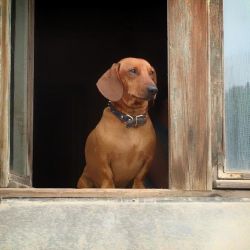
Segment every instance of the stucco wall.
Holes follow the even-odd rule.
[[[81,198],[77,199],[53,198],[48,199],[2,199],[0,205],[0,249],[106,249],[110,250],[125,249],[186,249],[228,249],[250,249],[250,199],[198,198],[123,199],[91,199]]]

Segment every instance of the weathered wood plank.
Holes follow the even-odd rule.
[[[33,156],[33,116],[34,84],[34,18],[35,4],[34,0],[29,0],[28,11],[28,48],[27,77],[27,120],[28,118],[27,125],[27,141],[28,147],[27,145],[28,150],[27,175],[31,178],[33,171],[32,172]],[[32,180],[30,178],[30,185],[32,184]]]
[[[215,180],[214,183],[214,187],[218,188],[227,189],[250,189],[250,180]],[[249,190],[248,192],[250,192]]]
[[[28,33],[28,1],[24,1],[15,1],[15,7],[11,9],[13,9],[13,15],[15,15],[12,21],[13,31],[13,38],[12,49],[13,53],[12,62],[12,80],[12,86],[13,96],[11,101],[13,106],[13,114],[12,112],[13,125],[11,128],[13,135],[12,141],[12,145],[13,151],[11,152],[13,160],[14,161],[10,163],[12,171],[21,176],[26,175],[27,157],[27,106],[28,108],[27,101],[27,59],[28,43],[27,39]]]
[[[25,178],[29,176],[30,181],[29,185],[31,185],[32,163],[32,157],[33,119],[33,65],[34,57],[33,59],[34,35],[34,19],[33,15],[34,9],[32,0],[26,0],[24,1],[16,1],[14,10],[15,16],[13,20],[14,31],[13,48],[14,53],[13,58],[13,70],[12,68],[13,76],[13,129],[13,153],[13,162],[10,163],[12,172]],[[12,181],[16,182],[16,178]],[[11,181],[13,176],[10,176]],[[20,182],[22,184],[28,184]]]
[[[18,185],[20,186],[27,185],[27,180],[29,179],[28,185],[31,185],[32,152],[33,126],[33,69],[34,25],[34,4],[33,0],[26,0],[24,1],[17,1],[11,8],[12,13],[11,18],[12,23],[11,28],[12,32],[11,37],[12,54],[11,63],[11,92],[10,103],[11,101],[10,114],[11,118],[8,133],[10,133],[10,152],[11,158],[9,163],[12,174],[9,174],[9,186]],[[17,181],[20,181],[19,185]]]
[[[250,198],[250,191],[231,191],[227,190],[199,191],[184,191],[161,189],[144,189],[140,190],[132,189],[66,189],[42,188],[38,189],[34,188],[0,188],[0,197],[4,198],[7,197],[36,197],[43,198],[50,197],[58,197],[71,198],[75,197],[92,198],[120,198],[118,199],[127,198],[144,198],[177,197],[212,197],[235,198]]]
[[[224,156],[223,127],[224,107],[223,109],[224,101],[224,94],[223,71],[222,34],[222,27],[223,23],[222,18],[223,17],[222,2],[221,0],[210,0],[210,16],[209,21],[210,27],[209,31],[210,49],[210,80],[211,102],[211,143],[212,165],[215,175],[214,177],[217,178],[218,165],[222,163],[224,168]],[[219,161],[223,158],[223,163]]]
[[[1,36],[0,41],[0,54],[1,52],[0,59],[0,187],[5,187],[8,185],[9,163],[9,99],[10,69],[10,32],[9,28],[10,24],[9,25],[10,9],[10,1],[6,0],[0,0],[1,16],[1,23],[0,32]]]
[[[208,175],[210,166],[209,147],[209,99],[208,76],[208,1],[200,0],[189,0],[185,1],[179,0],[168,0],[168,18],[169,76],[169,123],[170,163],[170,189],[198,190],[206,190],[211,188],[207,181],[211,179]]]
[[[24,187],[26,188],[31,186],[31,181],[29,176],[21,176],[17,175],[10,171],[9,178],[8,188],[24,188]]]

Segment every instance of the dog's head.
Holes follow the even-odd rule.
[[[97,82],[97,87],[104,97],[112,101],[116,102],[122,99],[122,98],[126,101],[133,99],[138,102],[142,101],[143,102],[155,99],[158,90],[156,86],[157,79],[156,78],[156,73],[154,69],[147,61],[143,59],[133,58],[125,58],[117,63],[113,64],[111,68],[105,72]]]

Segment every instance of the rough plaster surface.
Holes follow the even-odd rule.
[[[2,199],[0,205],[0,249],[19,249],[23,250],[30,249],[68,249],[121,250],[148,249],[152,250],[191,249],[223,250],[238,249],[250,250],[250,199],[228,200],[215,198],[191,199],[178,198],[172,199],[78,199],[62,199]]]

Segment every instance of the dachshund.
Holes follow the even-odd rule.
[[[148,113],[148,109],[149,101],[155,99],[158,91],[156,83],[157,82],[155,69],[146,60],[138,58],[125,58],[116,63],[101,76],[97,83],[97,88],[104,97],[109,100],[109,105],[104,109],[102,117],[97,125],[88,136],[85,145],[85,154],[86,164],[77,184],[77,188],[125,188],[129,187],[136,188],[145,188],[144,183],[144,179],[151,165],[154,155],[156,143],[156,138],[155,131]]]

